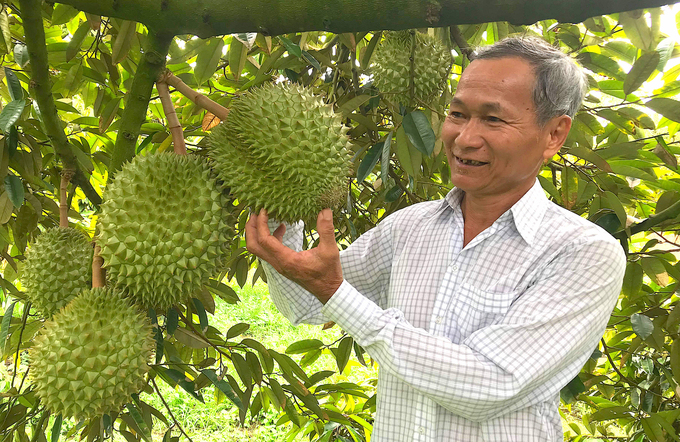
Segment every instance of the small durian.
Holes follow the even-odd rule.
[[[387,32],[372,58],[373,85],[385,95],[388,100],[408,106],[418,106],[424,103],[428,104],[441,95],[451,70],[452,62],[451,54],[437,38],[420,32],[413,34],[409,31]],[[412,104],[410,89],[411,65],[410,57],[413,43],[415,45],[413,67],[414,100]]]
[[[56,227],[47,230],[39,235],[28,251],[21,277],[22,284],[27,297],[41,316],[48,318],[65,305],[82,290],[91,286],[93,249],[91,241],[85,234],[72,228],[62,228]]]
[[[108,187],[99,218],[100,233],[97,242],[100,247],[108,282],[133,297],[134,301],[144,306],[163,310],[186,301],[217,271],[232,236],[233,227],[228,223],[232,216],[228,211],[226,201],[206,161],[194,155],[178,155],[171,153],[160,153],[152,155],[136,157],[119,171]]]
[[[36,338],[29,352],[30,379],[41,402],[55,415],[60,414],[66,418],[86,419],[117,411],[131,400],[131,395],[140,391],[145,385],[144,375],[149,369],[148,362],[152,354],[153,343],[152,328],[147,318],[116,290],[109,288],[97,288],[85,290],[49,320]]]
[[[249,91],[233,101],[228,118],[212,131],[209,141],[209,155],[214,161],[216,171],[235,197],[253,210],[266,209],[270,217],[279,221],[292,223],[300,220],[314,224],[321,209],[336,207],[346,201],[348,178],[351,165],[346,130],[340,116],[334,113],[332,106],[324,103],[322,98],[313,94],[310,90],[297,84],[268,84]]]

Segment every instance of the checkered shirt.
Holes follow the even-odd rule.
[[[608,233],[590,222],[548,201],[538,181],[516,204],[463,248],[463,219],[460,202],[464,192],[455,188],[442,200],[419,203],[393,213],[340,253],[344,282],[325,306],[309,293],[265,265],[271,296],[278,309],[294,324],[335,322],[355,339],[379,364],[378,401],[372,441],[377,442],[482,442],[555,442],[564,440],[559,412],[559,390],[577,375],[598,344],[620,292],[626,261],[622,248]],[[296,250],[302,249],[302,224],[288,227],[283,243]],[[279,224],[270,221],[270,229]]]

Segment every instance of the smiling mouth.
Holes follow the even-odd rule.
[[[475,160],[463,159],[459,157],[454,155],[458,162],[459,162],[465,165],[472,166],[482,166],[488,164],[488,162],[477,161]]]

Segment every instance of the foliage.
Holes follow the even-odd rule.
[[[601,344],[578,377],[561,392],[566,412],[580,412],[581,423],[571,419],[569,437],[574,440],[615,435],[637,441],[678,440],[680,405],[676,392],[680,381],[680,299],[676,294],[680,270],[675,253],[680,251],[676,232],[680,224],[680,178],[677,167],[680,103],[675,99],[680,89],[680,46],[659,31],[659,9],[595,17],[576,25],[546,20],[524,28],[500,22],[425,30],[455,52],[452,75],[442,96],[430,103],[398,103],[372,86],[371,58],[383,33],[345,33],[307,32],[275,37],[252,33],[202,39],[189,35],[175,36],[170,43],[165,67],[183,82],[226,107],[239,93],[271,81],[300,83],[313,88],[342,115],[352,142],[354,169],[344,210],[336,213],[337,240],[344,247],[389,214],[410,204],[443,197],[450,189],[449,171],[438,135],[458,76],[469,62],[466,46],[489,43],[515,33],[537,35],[573,54],[588,71],[591,91],[564,148],[540,173],[539,181],[554,202],[595,222],[620,239],[629,259],[622,294]],[[252,266],[254,283],[264,275],[238,237],[234,240],[224,269],[187,303],[161,312],[148,312],[156,325],[156,355],[144,392],[117,414],[85,421],[63,423],[69,434],[96,440],[117,432],[129,441],[147,440],[161,427],[164,441],[177,441],[182,432],[161,394],[163,382],[199,400],[231,401],[238,409],[241,423],[271,409],[279,412],[278,424],[293,423],[289,439],[305,436],[313,440],[369,440],[375,404],[375,381],[327,383],[334,370],[311,371],[312,363],[323,353],[332,353],[341,372],[352,357],[369,364],[368,356],[347,335],[330,345],[314,338],[292,343],[284,353],[269,349],[253,338],[243,338],[249,324],[237,323],[223,331],[211,324],[215,296],[235,304],[239,296],[221,281],[231,278],[244,287]],[[26,251],[41,230],[58,225],[60,173],[64,167],[64,150],[56,147],[48,116],[35,104],[40,92],[32,86],[39,59],[30,60],[26,37],[33,31],[17,3],[8,3],[0,11],[1,97],[0,128],[3,138],[0,168],[0,252],[3,261],[2,286],[5,310],[0,327],[3,357],[11,365],[1,386],[0,435],[4,440],[58,439],[63,419],[47,414],[26,380],[25,354],[42,323],[25,298],[19,280]],[[134,142],[134,154],[147,155],[168,150],[173,141],[157,92],[152,93],[138,140],[124,117],[140,110],[139,94],[129,92],[141,84],[149,48],[165,54],[155,35],[138,23],[89,15],[63,4],[41,4],[53,99],[68,139],[67,151],[77,159],[77,168],[100,195],[105,192],[112,160],[125,139]],[[218,119],[179,93],[172,94],[190,154],[206,155],[206,136]],[[94,235],[99,202],[81,181],[68,188],[70,225]],[[236,201],[232,208],[241,233],[249,210]],[[161,399],[160,411],[144,400],[147,393]],[[313,246],[317,236],[308,231],[307,246]]]

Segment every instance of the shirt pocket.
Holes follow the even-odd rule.
[[[511,291],[490,291],[481,289],[464,282],[456,294],[450,310],[453,324],[457,331],[457,334],[461,342],[479,329],[499,323],[507,312],[515,298],[517,292]]]

